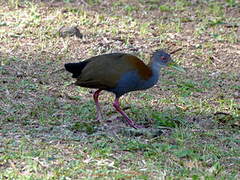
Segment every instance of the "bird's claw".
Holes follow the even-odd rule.
[[[130,126],[136,129],[143,128],[145,127],[143,126],[134,124],[130,123],[132,124],[129,123]]]

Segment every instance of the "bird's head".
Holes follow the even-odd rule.
[[[185,70],[181,67],[178,65],[177,64],[177,63],[172,60],[171,55],[162,50],[158,50],[154,52],[152,57],[152,61],[159,65],[160,66],[167,66],[172,67],[177,70],[180,71],[185,72]]]
[[[174,61],[171,59],[171,55],[167,53],[162,50],[158,50],[154,52],[152,58],[152,60],[163,66],[166,66],[170,63]]]

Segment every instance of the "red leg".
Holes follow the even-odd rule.
[[[102,119],[102,115],[99,103],[98,99],[99,95],[102,90],[100,89],[96,91],[93,96],[95,102],[97,114],[96,120],[99,121],[103,120]]]
[[[120,107],[119,102],[119,98],[116,98],[113,104],[113,105],[118,112],[125,118],[127,122],[131,127],[136,128],[136,129],[142,127],[134,124],[134,123],[127,115]]]

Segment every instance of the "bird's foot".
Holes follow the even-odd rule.
[[[127,124],[136,129],[142,128],[146,128],[143,126],[139,125],[131,123],[132,124],[129,123]]]
[[[125,119],[128,125],[136,129],[140,128],[144,128],[144,126],[138,125],[134,123],[135,122],[131,120],[131,119],[126,116]]]
[[[130,127],[137,129],[142,128],[146,128],[144,126],[135,124],[131,119],[125,118],[123,119],[124,123],[128,124]]]

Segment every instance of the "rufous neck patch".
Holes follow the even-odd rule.
[[[125,59],[136,68],[139,74],[142,79],[147,80],[152,76],[152,72],[150,68],[151,67],[149,67],[143,62],[138,58],[134,56],[130,55],[127,55],[123,58],[127,58]]]

